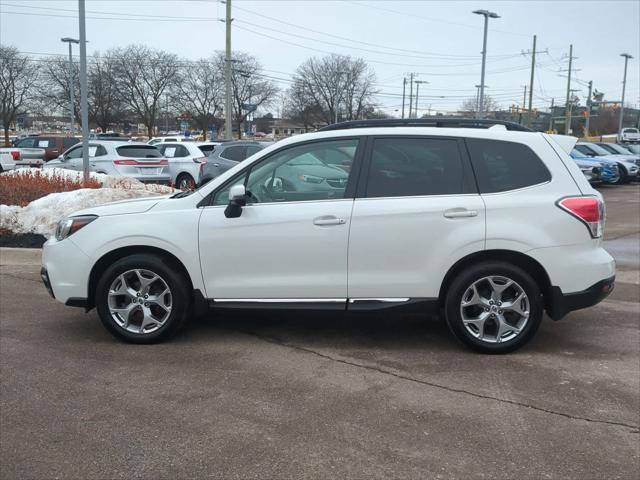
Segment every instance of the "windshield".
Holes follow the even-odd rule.
[[[588,159],[591,157],[589,157],[578,150],[574,148],[571,152],[571,157],[577,159]]]
[[[586,146],[592,150],[598,155],[601,156],[605,156],[610,155],[610,152],[599,146],[594,144],[586,144]]]
[[[616,153],[628,155],[633,153],[632,152],[621,146],[616,144],[611,144],[607,146]]]
[[[616,150],[610,145],[605,144],[601,145],[597,145],[606,150],[610,153],[614,154],[618,154],[619,152]]]
[[[639,133],[639,130],[634,128],[625,128],[627,129],[623,129],[623,133]]]

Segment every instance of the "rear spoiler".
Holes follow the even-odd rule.
[[[554,134],[548,134],[548,137],[552,140],[564,151],[568,154],[570,154],[578,140],[578,138],[573,136]]]

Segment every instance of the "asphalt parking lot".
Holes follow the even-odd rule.
[[[640,184],[601,189],[607,201],[606,246],[618,261],[618,282],[613,295],[596,307],[573,313],[558,323],[546,318],[533,342],[517,353],[501,356],[472,354],[455,342],[438,319],[298,315],[207,318],[193,322],[186,332],[170,343],[151,346],[132,346],[115,341],[101,326],[94,311],[88,314],[53,302],[39,281],[39,265],[7,264],[0,266],[0,477],[4,478],[278,478],[517,478],[636,479],[640,471]]]

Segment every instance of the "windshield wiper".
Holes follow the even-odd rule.
[[[168,198],[182,198],[190,195],[195,191],[193,190],[184,190],[186,191],[182,191],[175,194]]]

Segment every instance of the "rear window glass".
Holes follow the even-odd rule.
[[[140,158],[155,158],[162,157],[162,155],[158,149],[153,146],[145,146],[137,145],[135,146],[125,146],[117,147],[116,150],[118,154],[125,157]]]
[[[552,178],[549,171],[541,160],[528,146],[518,143],[495,140],[479,139],[466,139],[467,144],[478,183],[481,193],[491,193],[512,190],[547,182]]]
[[[422,196],[429,195],[457,194],[462,193],[464,181],[462,160],[456,140],[420,138],[381,138],[375,140],[372,153],[370,169],[367,181],[366,197]]]
[[[239,162],[244,160],[246,157],[246,148],[248,147],[244,146],[231,146],[226,148],[220,153],[220,157],[227,159],[232,160]]]

